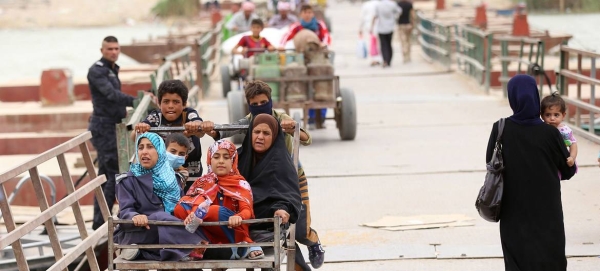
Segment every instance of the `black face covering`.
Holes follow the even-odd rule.
[[[272,115],[272,110],[273,106],[272,101],[270,98],[269,101],[266,103],[262,105],[255,106],[251,105],[249,105],[249,110],[253,117],[254,117],[260,114],[265,114]]]

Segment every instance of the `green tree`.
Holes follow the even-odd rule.
[[[181,17],[188,17],[195,16],[198,11],[199,6],[198,0],[160,0],[152,9],[152,13],[153,13],[160,17],[170,17],[174,16]]]

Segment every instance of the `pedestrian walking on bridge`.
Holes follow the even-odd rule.
[[[527,75],[517,75],[508,82],[508,100],[514,114],[506,119],[500,143],[504,164],[504,181],[502,201],[502,210],[500,216],[500,235],[506,271],[566,271],[565,236],[561,198],[561,187],[560,180],[569,180],[575,173],[575,167],[568,167],[567,160],[569,154],[560,132],[555,127],[545,124],[540,118],[540,99],[535,79]],[[486,161],[491,161],[498,133],[498,121],[493,126],[487,148]]]
[[[398,4],[402,11],[398,19],[398,33],[402,49],[403,57],[403,62],[406,63],[411,61],[411,55],[410,57],[411,47],[411,41],[412,31],[414,27],[415,17],[415,12],[413,8],[412,0],[399,0]]]
[[[380,0],[376,8],[370,32],[373,33],[374,27],[376,26],[378,33],[380,42],[381,52],[383,59],[383,68],[390,67],[393,54],[393,50],[391,45],[394,29],[396,24],[396,20],[402,11],[396,2],[389,0]]]

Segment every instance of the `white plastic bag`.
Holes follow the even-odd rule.
[[[367,57],[367,46],[366,42],[362,39],[359,39],[358,43],[357,44],[357,49],[356,54],[357,52],[357,57],[361,59],[366,59]]]

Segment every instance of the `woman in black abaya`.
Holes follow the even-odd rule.
[[[567,264],[565,253],[565,240],[559,171],[564,181],[570,179],[575,173],[575,167],[569,167],[566,162],[569,155],[558,129],[544,123],[540,118],[540,101],[536,82],[532,77],[525,75],[517,75],[508,82],[508,97],[513,113],[506,121],[502,140],[504,164],[504,188],[500,221],[500,231],[506,271],[565,271]],[[487,149],[486,161],[490,161],[498,132],[498,122],[493,125]]]
[[[285,144],[284,134],[278,122],[271,114],[259,114],[253,119],[241,149],[239,149],[239,171],[249,183],[252,189],[254,204],[254,214],[257,219],[278,216],[282,217],[283,224],[296,223],[301,210],[301,200],[296,169]],[[256,242],[270,242],[273,238],[273,224],[251,224],[250,229],[251,238]],[[311,270],[306,263],[300,249],[296,246],[296,270]]]

